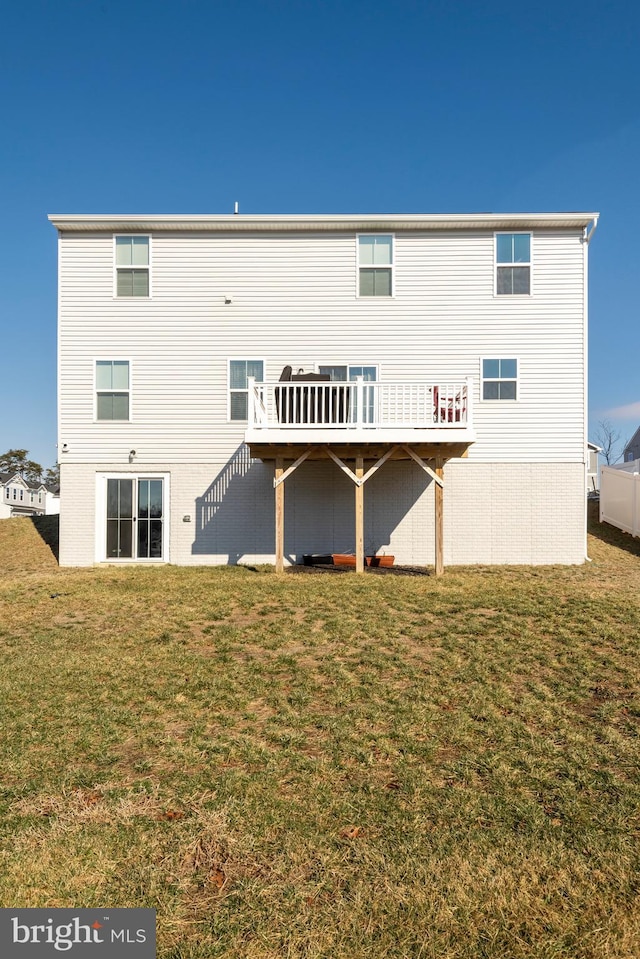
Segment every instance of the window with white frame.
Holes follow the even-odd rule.
[[[229,419],[233,421],[246,421],[248,417],[248,378],[253,377],[257,382],[262,382],[264,378],[264,362],[260,360],[233,359],[229,361]]]
[[[482,400],[517,400],[518,369],[518,360],[514,358],[482,359]]]
[[[364,366],[360,365],[334,364],[322,364],[318,366],[318,373],[330,376],[331,380],[337,382],[354,381],[361,376],[366,381],[375,381],[377,378],[377,366],[373,365]]]
[[[531,291],[531,233],[502,233],[496,235],[496,294],[501,295],[528,295]]]
[[[130,365],[128,360],[97,360],[96,365],[95,377],[96,387],[96,420],[101,421],[126,421],[130,419]]]
[[[360,297],[388,297],[393,295],[393,235],[358,235],[358,291]]]
[[[150,240],[148,236],[115,236],[116,293],[117,297],[150,297]]]
[[[374,365],[328,364],[322,364],[318,366],[318,373],[329,375],[332,382],[354,382],[361,376],[365,384],[375,382],[378,378],[378,367]],[[350,417],[352,421],[361,420],[365,423],[372,424],[375,420],[375,387],[364,385],[362,389],[362,410],[360,411],[358,405],[358,394],[354,389],[350,389],[349,396]]]

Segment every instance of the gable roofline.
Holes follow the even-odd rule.
[[[625,446],[623,453],[627,451],[631,446],[635,444],[636,438],[640,441],[640,425],[636,430],[633,435],[628,441]]]
[[[424,214],[384,214],[252,215],[235,214],[213,215],[125,215],[51,214],[47,219],[61,232],[121,232],[141,231],[268,232],[288,230],[303,231],[327,231],[346,230],[350,231],[407,230],[421,231],[440,230],[518,230],[540,228],[585,230],[592,224],[594,229],[600,214],[584,212],[526,213]]]
[[[5,482],[5,485],[13,484],[16,483],[26,489],[30,488],[29,487],[29,483],[24,478],[19,471],[8,473],[8,478]]]
[[[27,481],[18,470],[14,472],[0,472],[0,485],[6,486],[15,483],[21,486],[25,489],[37,492],[41,490],[46,490],[47,488],[44,483]]]

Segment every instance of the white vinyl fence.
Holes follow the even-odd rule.
[[[602,467],[600,481],[600,521],[608,523],[634,536],[640,536],[640,459],[613,467]]]

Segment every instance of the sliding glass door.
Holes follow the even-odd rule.
[[[164,535],[164,480],[159,477],[107,477],[106,502],[106,559],[163,559]]]

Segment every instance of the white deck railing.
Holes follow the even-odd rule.
[[[350,382],[257,382],[251,377],[248,381],[248,429],[324,430],[369,429],[374,430],[424,428],[463,429],[472,426],[472,382],[470,378],[454,383],[394,382],[369,382],[360,377]]]

